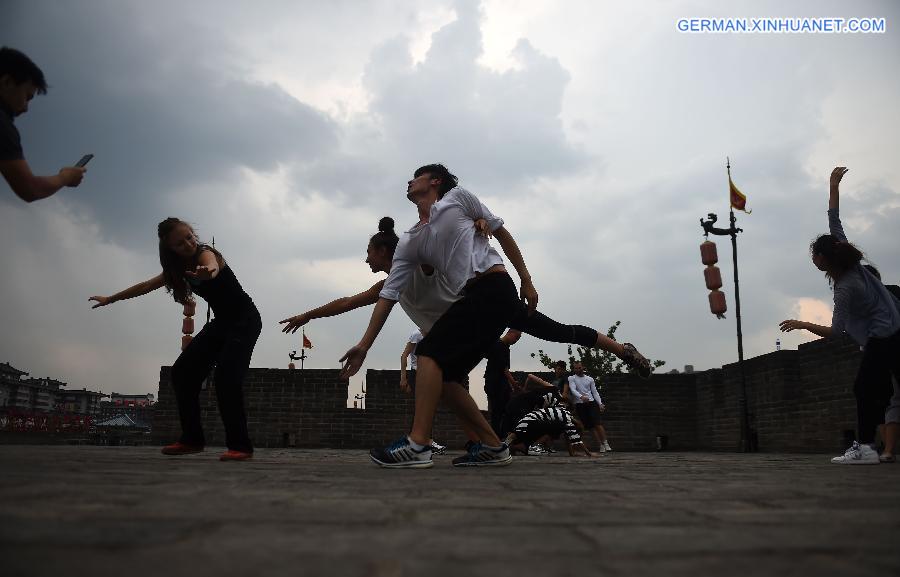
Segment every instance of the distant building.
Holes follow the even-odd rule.
[[[120,394],[112,391],[109,396],[109,402],[116,407],[148,407],[152,405],[154,401],[154,394],[134,395]]]
[[[98,412],[101,398],[105,397],[104,393],[94,392],[84,389],[80,390],[60,390],[58,393],[57,411],[71,413],[90,415],[96,415]]]
[[[122,394],[113,392],[109,394],[109,399],[100,402],[97,415],[101,422],[120,423],[112,426],[119,427],[128,426],[120,424],[126,422],[132,422],[134,427],[148,429],[153,420],[154,394],[134,395]]]
[[[3,402],[0,407],[27,412],[52,412],[55,408],[59,390],[66,384],[51,378],[22,378],[30,373],[13,368],[9,363],[1,363],[0,368],[0,398]]]
[[[50,378],[23,378],[30,373],[14,368],[8,363],[0,363],[0,409],[12,410],[24,413],[42,413],[61,412],[92,415],[97,412],[100,399],[106,395],[85,389],[77,390],[65,390],[66,383]]]
[[[0,363],[0,407],[6,407],[10,405],[17,392],[18,385],[22,376],[28,375],[28,373],[17,369],[13,367],[8,363]]]
[[[139,429],[145,431],[150,431],[151,425],[149,422],[138,420],[127,414],[120,414],[115,416],[95,422],[94,426],[98,428],[108,429],[129,430]]]
[[[695,372],[694,367],[693,365],[684,365],[684,369],[683,373],[686,374],[691,374]],[[665,374],[680,374],[679,370],[675,368],[671,369]]]

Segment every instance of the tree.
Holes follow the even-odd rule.
[[[577,346],[573,355],[573,347],[569,343],[567,350],[570,371],[573,367],[575,362],[579,361],[583,364],[585,372],[596,379],[612,374],[620,374],[624,372],[630,372],[623,362],[612,353],[595,348]],[[538,358],[539,362],[551,370],[558,359],[552,358],[543,351],[539,349],[537,353],[531,353],[531,358]],[[608,329],[607,336],[615,341],[615,333],[622,321],[617,321]],[[651,366],[651,371],[664,365],[666,361],[658,360],[650,360]]]

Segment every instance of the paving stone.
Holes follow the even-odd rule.
[[[574,459],[561,454],[517,458],[510,467],[478,470],[451,468],[453,454],[436,457],[433,469],[402,471],[377,469],[362,451],[261,449],[250,463],[220,463],[214,448],[198,455],[170,458],[149,447],[23,446],[0,445],[0,555],[3,577],[52,575],[91,576],[123,573],[137,577],[262,575],[435,576],[561,575],[652,576],[758,575],[875,576],[900,575],[900,465],[836,466],[824,455],[693,453],[614,453],[591,459]]]

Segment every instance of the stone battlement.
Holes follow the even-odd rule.
[[[340,378],[338,369],[274,369],[250,368],[244,386],[250,432],[255,445],[262,447],[295,447],[370,448],[375,443],[390,441],[409,429],[413,414],[414,398],[399,390],[399,371],[371,369],[366,372],[366,410],[346,408],[348,381]],[[798,350],[783,350],[745,360],[746,378],[751,425],[761,451],[834,452],[844,448],[846,432],[855,429],[855,402],[852,390],[860,355],[858,348],[849,343],[819,340],[799,346]],[[687,374],[658,374],[645,381],[628,374],[609,376],[602,381],[604,402],[610,407],[603,419],[614,447],[619,450],[654,450],[658,435],[666,435],[669,450],[738,450],[740,445],[739,370],[736,362],[717,369]],[[153,439],[161,444],[176,439],[180,430],[169,377],[171,367],[161,367],[159,401],[154,410]],[[215,404],[214,382],[200,396],[208,443],[224,444],[224,432]],[[434,439],[457,448],[466,441],[453,415],[441,408],[436,416]]]

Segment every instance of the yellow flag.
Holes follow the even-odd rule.
[[[736,186],[731,179],[729,174],[730,202],[731,207],[744,211],[748,214],[753,211],[745,209],[746,201],[746,197]]]

